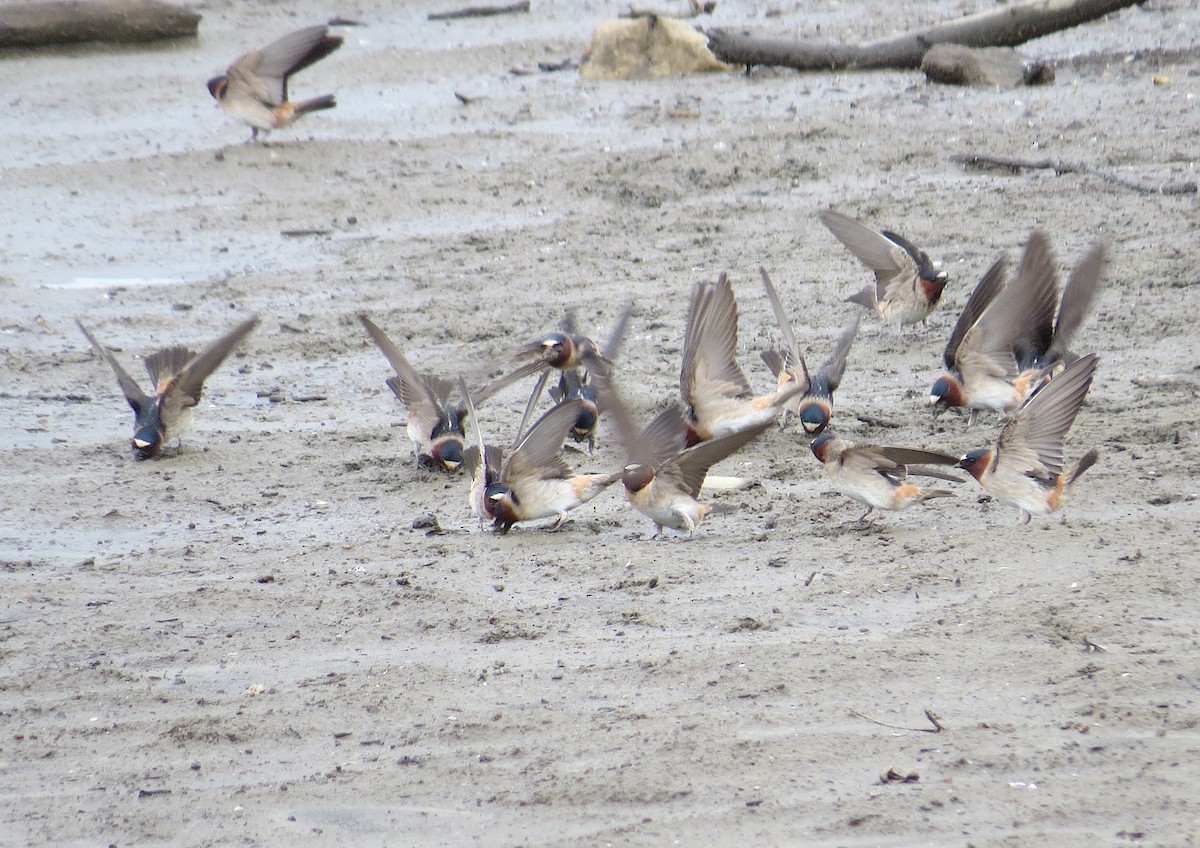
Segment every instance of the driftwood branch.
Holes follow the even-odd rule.
[[[1102,180],[1142,194],[1180,195],[1197,193],[1197,183],[1193,181],[1177,181],[1163,183],[1157,186],[1149,186],[1100,169],[1056,159],[1046,158],[1033,160],[985,154],[964,153],[952,155],[951,160],[968,167],[984,170],[1002,170],[1015,173],[1025,170],[1051,170],[1058,174],[1079,174],[1097,177]]]
[[[922,31],[864,44],[817,41],[794,41],[761,38],[718,28],[708,33],[710,50],[725,63],[747,65],[774,65],[806,70],[875,69],[918,69],[925,53],[933,44],[950,43],[972,47],[1015,46],[1036,38],[1081,24],[1136,4],[1140,0],[1030,0],[932,26]]]
[[[521,0],[523,1],[501,6],[475,6],[443,12],[428,13],[427,19],[433,21],[495,16],[507,14],[526,13],[530,11],[530,0]]]
[[[188,9],[158,0],[41,0],[37,2],[16,3],[0,5],[0,47],[29,47],[67,44],[83,42],[136,43],[165,39],[195,36],[201,16]]]

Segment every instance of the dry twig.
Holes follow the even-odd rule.
[[[926,717],[934,726],[931,728],[917,728],[907,727],[891,724],[874,719],[852,708],[848,708],[848,712],[852,715],[874,724],[892,729],[900,730],[910,732],[916,732],[939,733],[945,729],[940,720],[940,717],[927,708],[923,711]]]
[[[1079,174],[1098,177],[1102,180],[1142,194],[1155,194],[1176,195],[1197,193],[1197,184],[1193,181],[1177,181],[1163,183],[1157,186],[1147,186],[1106,171],[1079,164],[1048,158],[1033,160],[980,153],[962,153],[951,156],[952,160],[965,166],[985,170],[989,169],[1006,170],[1015,173],[1025,170],[1051,170],[1058,174]]]
[[[530,11],[530,0],[521,0],[521,2],[500,6],[475,6],[442,12],[429,13],[427,19],[434,21],[493,16],[518,13],[526,13]]]

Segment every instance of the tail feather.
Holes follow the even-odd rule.
[[[296,104],[295,111],[299,114],[305,114],[311,112],[334,108],[336,107],[337,103],[334,95],[326,95],[314,98]]]
[[[870,309],[874,309],[877,304],[875,286],[868,286],[860,291],[846,298],[846,302],[855,303]]]
[[[943,489],[923,489],[921,492],[921,500],[923,501],[935,498],[955,496],[955,493],[949,490]]]
[[[1067,475],[1065,482],[1066,487],[1070,486],[1085,472],[1098,461],[1099,455],[1098,449],[1092,448],[1083,455]]]

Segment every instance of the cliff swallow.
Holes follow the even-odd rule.
[[[144,362],[154,387],[154,395],[146,395],[106,348],[101,345],[78,319],[76,323],[94,349],[116,374],[120,388],[135,413],[135,432],[131,444],[139,459],[148,459],[159,455],[164,445],[181,435],[191,425],[193,409],[199,402],[205,380],[258,323],[256,316],[242,322],[231,331],[207,346],[198,355],[183,345],[165,348],[145,358]]]
[[[457,384],[466,404],[474,435],[474,443],[463,451],[463,464],[472,481],[468,499],[469,505],[481,524],[486,521],[494,521],[496,517],[495,507],[500,495],[509,490],[502,484],[500,479],[503,462],[503,452],[499,446],[486,444],[472,398],[464,380],[460,377]]]
[[[935,415],[949,407],[969,408],[968,428],[973,424],[980,410],[992,410],[1002,414],[1011,413],[1021,404],[1042,376],[1040,369],[1021,369],[1018,357],[1026,358],[1026,352],[1044,350],[1047,345],[1037,339],[1038,329],[1052,319],[1057,299],[1057,276],[1045,234],[1035,231],[1027,243],[1016,279],[994,298],[974,324],[959,337],[957,324],[943,357],[951,372],[938,380],[931,389],[930,402],[935,408]],[[985,286],[993,274],[1004,276],[998,261],[987,273],[977,289]]]
[[[621,475],[627,500],[637,510],[651,519],[655,525],[654,538],[660,536],[664,526],[685,532],[690,536],[705,517],[714,511],[714,506],[699,502],[698,498],[709,468],[738,450],[771,426],[771,418],[725,436],[712,439],[691,447],[686,447],[688,426],[681,411],[673,405],[660,413],[640,432],[622,399],[606,381],[604,388],[628,459]]]
[[[573,314],[568,312],[564,319],[561,332],[548,333],[515,350],[512,359],[527,361],[513,371],[494,380],[482,389],[482,393],[489,396],[518,381],[534,374],[539,375],[522,417],[518,434],[523,432],[545,387],[551,372],[555,370],[560,372],[585,370],[590,374],[607,376],[614,362],[590,338],[577,332]],[[619,317],[605,349],[617,350],[632,310],[632,304],[627,304]]]
[[[253,140],[263,133],[289,125],[305,113],[336,107],[334,95],[326,95],[299,102],[289,101],[287,88],[289,77],[334,52],[343,42],[342,37],[329,35],[327,26],[312,26],[294,32],[260,49],[248,51],[227,67],[226,74],[209,79],[207,89],[227,114],[251,126]]]
[[[920,475],[961,482],[956,476],[923,466],[955,465],[960,458],[940,453],[911,448],[858,444],[827,433],[814,440],[810,449],[823,466],[836,491],[865,505],[867,509],[858,520],[863,522],[875,509],[900,510],[929,499],[954,495],[951,491],[943,489],[922,489],[907,482],[908,475]]]
[[[1028,524],[1032,514],[1049,514],[1062,506],[1078,478],[1098,460],[1099,452],[1094,448],[1087,451],[1069,472],[1063,472],[1063,442],[1087,394],[1098,364],[1098,358],[1094,353],[1077,359],[1030,397],[1003,427],[995,448],[974,450],[963,456],[957,465],[967,471],[994,497],[1018,508],[1022,522]]]
[[[590,453],[594,451],[597,431],[600,419],[600,411],[596,387],[587,372],[575,369],[561,372],[558,386],[549,388],[548,392],[557,404],[572,400],[582,400],[579,416],[570,429],[569,435],[576,442],[587,441]]]
[[[790,381],[805,385],[802,396],[792,402],[803,427],[808,434],[817,435],[827,427],[831,418],[833,406],[833,394],[840,384],[846,365],[849,350],[857,333],[860,319],[856,315],[840,334],[832,352],[815,374],[810,376],[777,291],[765,270],[760,267],[760,274],[785,342],[785,348],[761,351],[761,358],[776,377],[780,388]]]
[[[463,461],[466,433],[465,428],[466,408],[449,403],[453,385],[450,381],[428,374],[418,374],[395,344],[365,314],[359,314],[359,320],[396,372],[395,376],[388,378],[386,382],[404,406],[408,415],[407,434],[414,444],[414,453],[418,459],[422,456],[431,458],[434,463],[449,471],[455,471]]]
[[[851,296],[847,300],[875,310],[886,324],[895,326],[898,331],[905,325],[923,322],[938,304],[948,280],[946,272],[939,269],[926,253],[899,235],[887,231],[877,232],[842,214],[827,209],[819,214],[820,220],[854,255],[875,273],[876,283]]]
[[[727,275],[723,272],[715,283],[701,282],[693,288],[686,327],[680,376],[680,392],[686,411],[689,445],[729,435],[773,420],[786,403],[807,389],[803,382],[789,380],[781,382],[773,394],[755,397],[746,375],[736,361],[738,309]]]
[[[589,453],[594,451],[602,407],[598,391],[587,369],[576,368],[561,371],[558,387],[551,387],[548,391],[557,404],[577,398],[585,402],[568,435],[576,442],[588,441]],[[610,363],[615,362],[632,310],[631,304],[624,309],[601,352],[602,358]],[[566,324],[568,331],[573,330],[573,317],[569,312]]]
[[[497,532],[506,533],[515,523],[558,516],[551,529],[556,531],[566,520],[568,511],[588,502],[622,477],[621,473],[576,475],[562,457],[562,446],[568,430],[579,415],[582,401],[572,400],[555,406],[538,420],[521,439],[502,464],[498,486],[490,487],[487,493]]]

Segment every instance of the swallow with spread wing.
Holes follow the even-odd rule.
[[[1098,357],[1093,353],[1077,359],[1032,395],[1010,418],[1003,428],[994,448],[975,449],[959,459],[958,466],[969,472],[989,494],[1018,508],[1022,523],[1029,523],[1032,514],[1044,515],[1055,511],[1064,504],[1077,480],[1098,460],[1099,452],[1094,448],[1087,451],[1069,471],[1064,472],[1064,441],[1086,397],[1098,365]]]
[[[999,260],[985,273],[953,331],[943,355],[949,372],[934,383],[929,399],[936,415],[951,407],[969,409],[968,428],[972,426],[980,410],[991,410],[1004,415],[1012,412],[1021,404],[1041,377],[1040,369],[1021,370],[1018,354],[1039,347],[1034,337],[1046,314],[1053,315],[1057,298],[1057,276],[1045,234],[1035,231],[1028,240],[1015,281],[993,295],[988,304],[969,327],[962,327],[969,314],[978,314],[977,294],[1000,288],[1004,273],[1003,260]]]
[[[537,374],[538,379],[527,403],[517,433],[523,433],[552,371],[566,372],[586,370],[586,374],[607,376],[614,362],[604,351],[616,353],[632,310],[632,304],[627,304],[618,319],[603,352],[592,339],[577,332],[573,314],[568,312],[564,319],[562,331],[548,333],[517,349],[512,357],[525,362],[509,373],[495,379],[481,391],[489,396],[522,379]],[[603,400],[597,397],[597,413]],[[587,415],[587,409],[585,404],[580,414]],[[581,385],[586,378],[581,375]]]
[[[252,130],[252,140],[295,122],[304,114],[336,107],[336,100],[332,94],[297,102],[288,99],[288,81],[290,76],[326,57],[342,45],[343,38],[329,35],[327,26],[312,26],[293,32],[262,48],[249,51],[235,60],[223,74],[210,79],[207,84],[209,92],[227,114],[249,125]]]
[[[941,453],[911,448],[860,444],[826,433],[813,441],[810,450],[823,465],[826,473],[836,491],[866,506],[867,510],[858,520],[863,521],[875,510],[901,510],[929,499],[952,496],[953,492],[943,489],[923,489],[908,482],[910,474],[961,482],[960,478],[927,466],[954,466],[960,458]]]
[[[594,381],[586,368],[575,368],[561,371],[558,385],[547,390],[556,403],[580,398],[584,403],[579,416],[569,432],[570,437],[577,443],[587,441],[590,453],[594,452],[602,408],[601,400]],[[632,303],[624,309],[601,352],[602,358],[610,363],[615,362],[632,310]],[[573,319],[569,314],[567,327],[573,327]]]
[[[770,418],[729,434],[687,448],[688,425],[679,409],[673,405],[660,413],[643,429],[639,430],[624,402],[608,381],[604,380],[604,391],[609,400],[611,415],[616,422],[621,443],[627,454],[627,463],[621,475],[627,499],[632,506],[655,523],[655,538],[667,527],[692,535],[697,527],[716,507],[697,500],[709,469],[747,444],[773,424]]]
[[[450,381],[428,374],[417,372],[400,350],[365,314],[359,314],[359,320],[394,369],[395,374],[385,382],[404,406],[408,414],[407,435],[413,441],[416,458],[427,457],[436,465],[450,471],[455,471],[463,461],[466,436],[465,426],[467,411],[466,407],[451,404],[450,399],[454,386]]]
[[[680,380],[680,393],[686,412],[689,446],[750,429],[761,431],[760,424],[774,420],[784,405],[807,389],[806,381],[789,380],[778,383],[775,393],[756,397],[744,372],[736,360],[738,324],[738,309],[727,273],[722,273],[716,282],[699,282],[692,291],[685,333]]]
[[[253,317],[242,322],[229,332],[206,347],[198,354],[183,346],[165,348],[145,358],[145,364],[154,387],[153,394],[146,394],[104,346],[100,344],[80,321],[76,323],[96,352],[114,371],[123,394],[135,413],[135,432],[131,444],[139,459],[148,459],[158,456],[165,445],[182,434],[191,425],[194,408],[200,400],[204,382],[242,340],[256,327],[260,319]]]
[[[906,325],[925,321],[939,302],[949,278],[926,253],[901,236],[889,231],[878,232],[843,214],[828,210],[819,214],[820,220],[848,249],[874,273],[876,282],[846,299],[877,312],[885,323],[901,330]]]
[[[464,380],[460,377],[457,384],[466,404],[474,435],[474,443],[466,448],[463,454],[463,464],[472,481],[468,497],[470,508],[481,524],[496,520],[496,505],[501,499],[500,495],[510,490],[500,482],[503,463],[503,451],[499,446],[485,443],[472,395],[469,391]]]
[[[538,420],[522,437],[502,463],[498,482],[486,490],[497,531],[506,534],[515,523],[557,516],[551,530],[557,530],[565,522],[569,511],[590,501],[622,477],[621,473],[576,475],[562,456],[563,443],[568,431],[580,413],[583,401],[571,400],[555,406]]]
[[[781,390],[788,381],[805,385],[802,395],[784,407],[785,417],[789,406],[793,405],[804,429],[810,435],[818,435],[829,425],[833,410],[833,394],[840,384],[846,365],[849,350],[857,333],[860,319],[856,315],[839,335],[833,351],[816,372],[810,375],[778,293],[764,268],[760,268],[760,276],[784,338],[785,348],[761,351],[761,358],[776,377]]]

